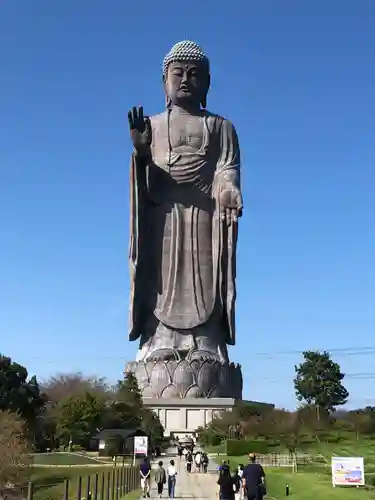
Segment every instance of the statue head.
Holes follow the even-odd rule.
[[[206,101],[210,83],[209,60],[199,45],[191,41],[183,41],[174,45],[164,59],[163,64],[163,80],[166,98],[167,107],[169,108],[173,105],[180,105],[198,109],[206,107]]]

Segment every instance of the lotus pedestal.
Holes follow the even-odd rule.
[[[147,361],[131,362],[126,365],[125,372],[132,372],[136,377],[143,396],[144,404],[154,410],[158,415],[166,431],[166,435],[182,433],[183,435],[194,432],[197,428],[207,425],[217,413],[226,410],[231,410],[236,400],[242,400],[242,375],[240,365],[226,362],[222,362],[201,352],[193,351],[186,357],[180,360],[177,356],[170,359],[155,359]]]

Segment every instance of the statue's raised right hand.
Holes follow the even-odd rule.
[[[128,117],[131,139],[133,143],[135,149],[138,155],[144,157],[148,157],[150,153],[150,147],[152,139],[151,126],[150,121],[148,117],[144,117],[143,111],[143,107],[139,106],[138,108],[134,107],[128,113]]]

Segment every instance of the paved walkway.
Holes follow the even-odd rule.
[[[185,460],[176,458],[171,456],[164,456],[160,458],[166,471],[170,460],[174,458],[178,473],[176,481],[175,499],[185,499],[190,498],[199,499],[216,500],[218,497],[217,482],[217,473],[211,471],[217,467],[214,463],[207,474],[194,472],[194,464],[192,473],[187,473],[185,466]],[[151,498],[157,498],[157,491],[155,482],[153,481],[151,492]],[[168,489],[166,484],[163,494],[163,498],[168,498]],[[153,467],[153,468],[157,468],[157,462]]]

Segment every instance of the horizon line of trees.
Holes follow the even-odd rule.
[[[136,379],[132,373],[127,374],[113,386],[108,385],[104,378],[86,377],[81,373],[59,374],[51,377],[43,383],[39,383],[36,376],[28,377],[27,368],[0,354],[0,492],[9,482],[13,483],[22,479],[18,476],[27,472],[27,468],[17,466],[30,464],[30,452],[42,452],[55,449],[71,450],[90,449],[92,445],[92,437],[103,429],[144,429],[150,437],[150,443],[154,448],[162,445],[164,441],[164,429],[157,415],[143,405],[141,392]]]
[[[222,413],[204,428],[199,429],[199,437],[202,444],[207,445],[218,445],[221,441],[234,439],[241,440],[245,439],[266,440],[276,442],[293,452],[305,443],[330,439],[339,439],[348,435],[357,440],[362,436],[375,435],[375,407],[368,406],[354,410],[338,410],[348,402],[349,393],[343,384],[345,375],[341,370],[340,365],[332,359],[328,351],[303,351],[303,360],[299,365],[295,365],[295,376],[293,382],[296,398],[299,405],[295,411],[290,411],[265,405],[243,401],[236,404],[232,412]]]

